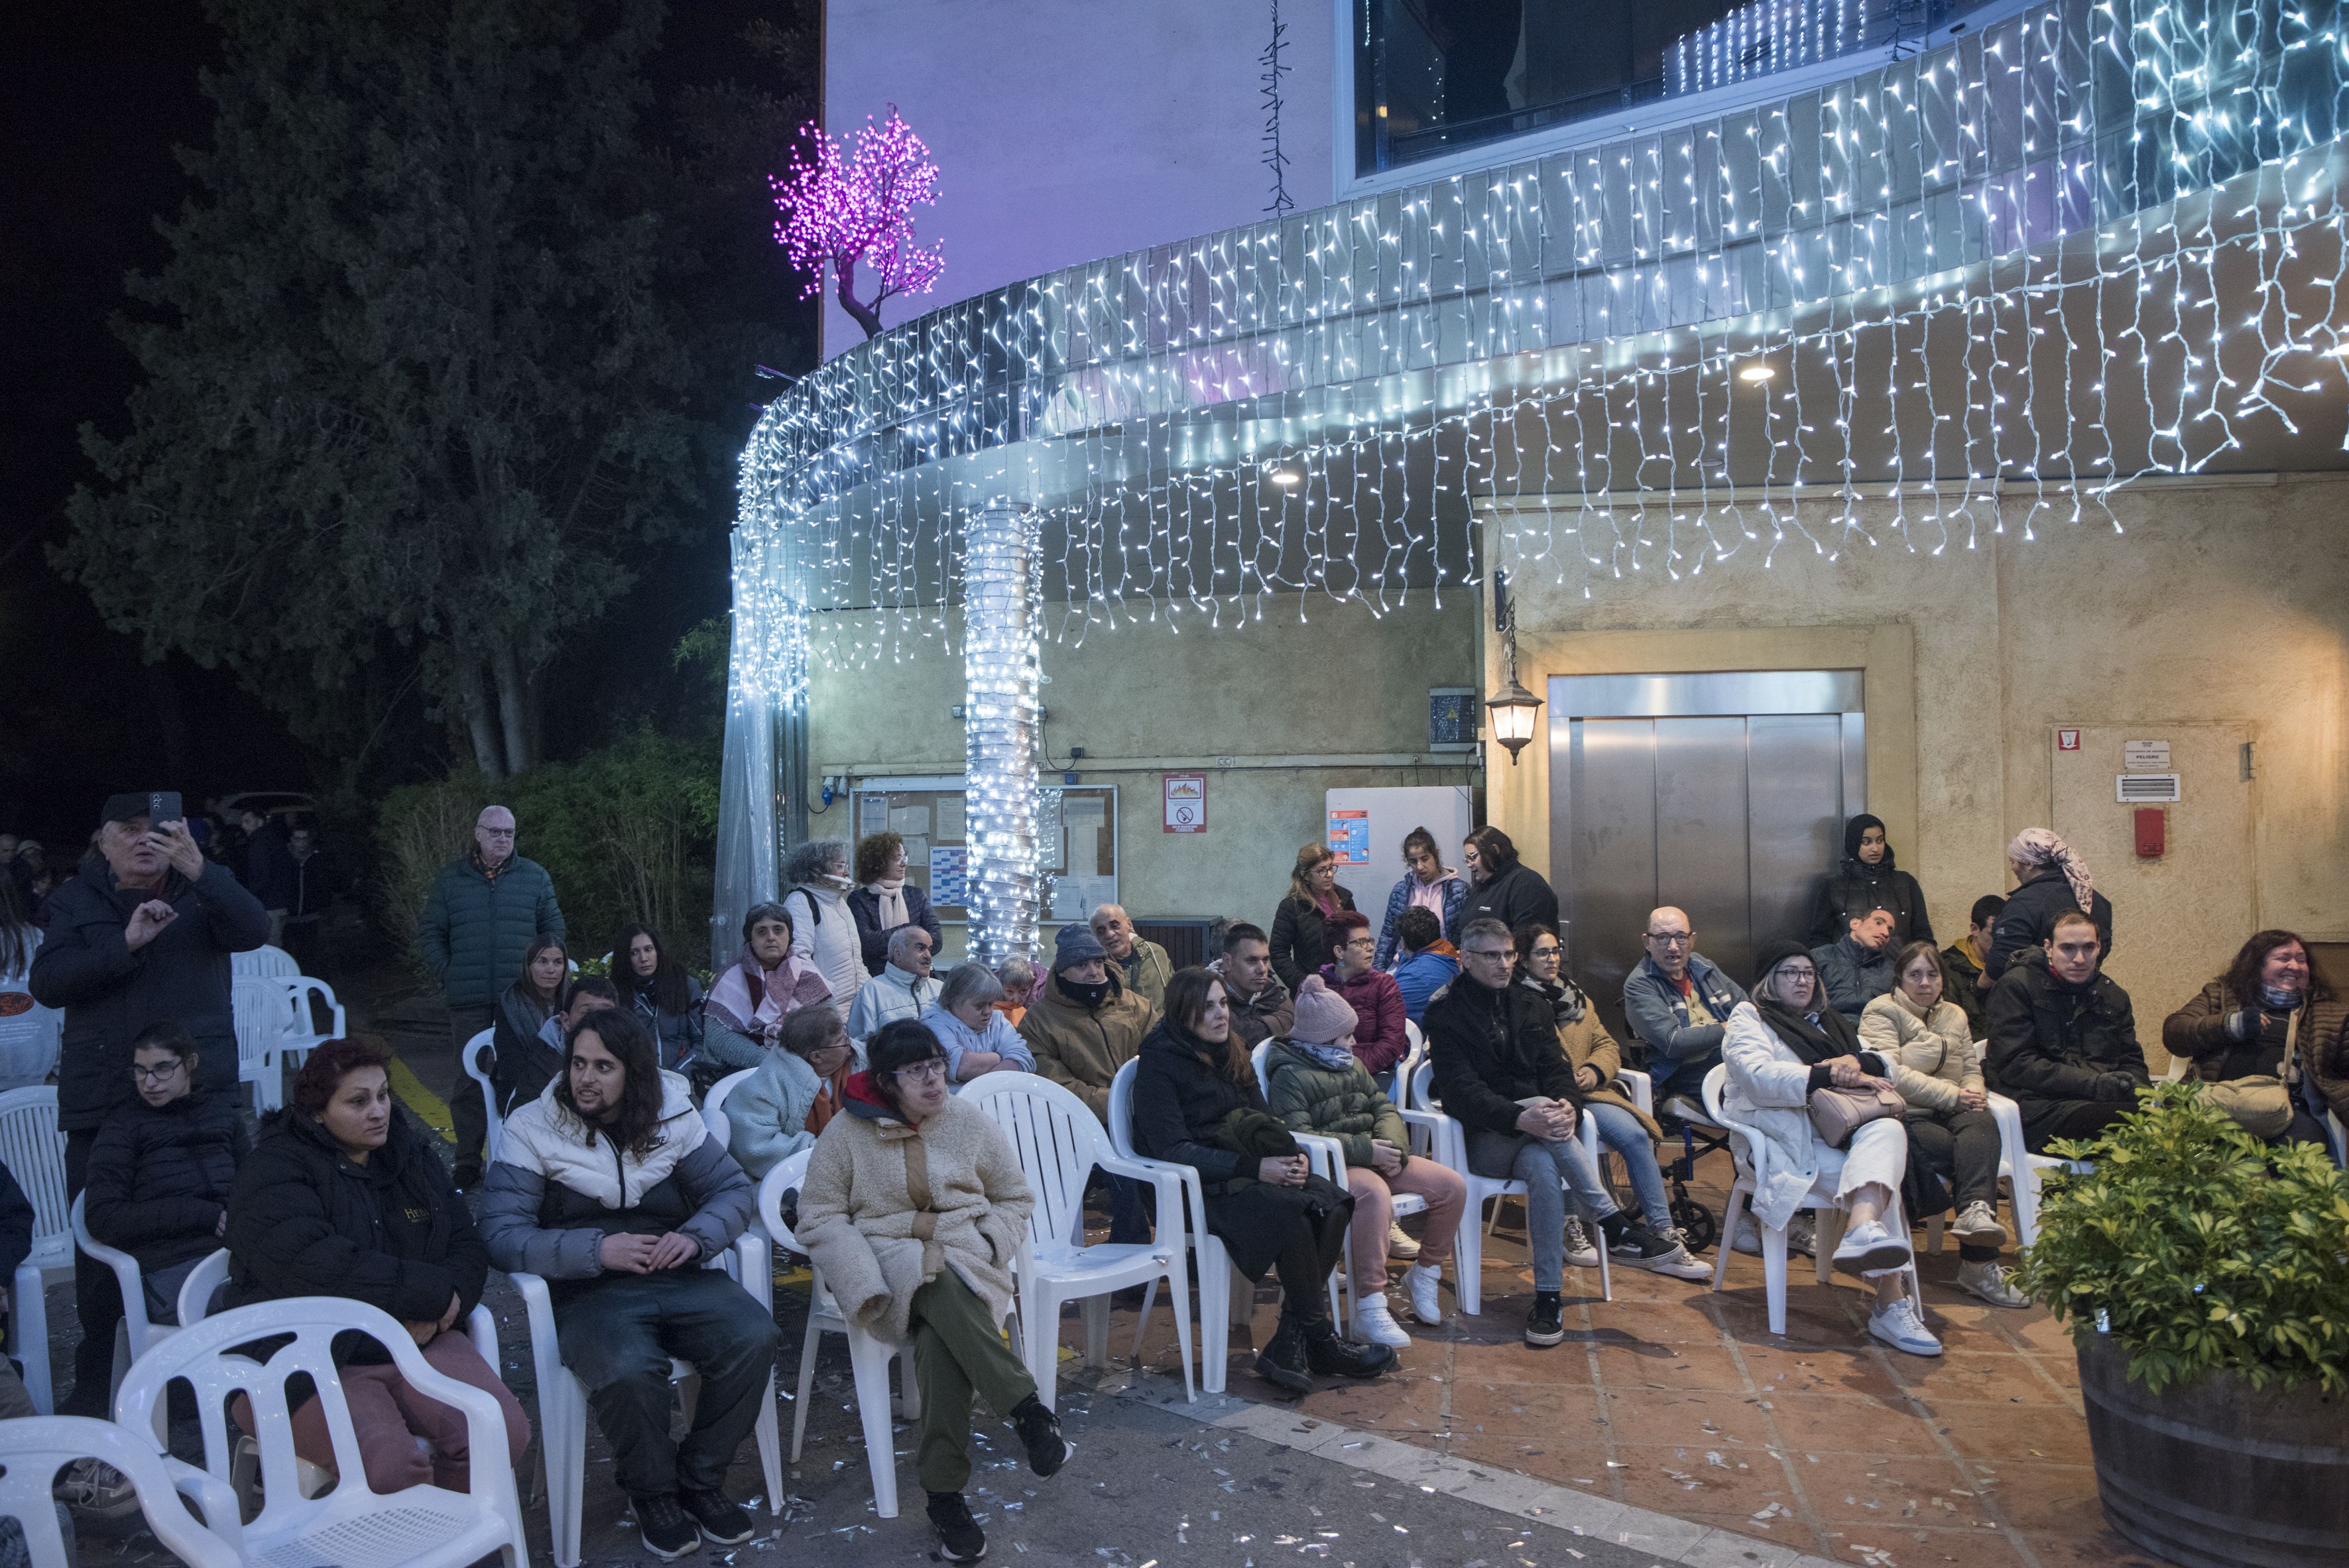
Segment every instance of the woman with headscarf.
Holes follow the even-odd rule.
[[[1843,856],[1837,869],[1825,877],[1815,902],[1810,939],[1814,947],[1830,944],[1847,935],[1849,922],[1879,908],[1890,913],[1896,922],[1890,946],[1895,952],[1913,941],[1935,941],[1922,890],[1912,874],[1898,869],[1883,821],[1873,814],[1862,813],[1851,817],[1846,824]]]
[[[2108,961],[2114,943],[2112,905],[2106,897],[2094,889],[2092,873],[2080,856],[2049,829],[2032,828],[2016,834],[2006,849],[2010,871],[2020,884],[2009,897],[1993,927],[1991,951],[1983,965],[1984,973],[1995,982],[2018,953],[2047,944],[2058,917],[2071,909],[2086,915],[2096,928],[2101,944],[2101,960]]]

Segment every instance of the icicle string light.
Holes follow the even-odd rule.
[[[979,507],[970,521],[965,572],[968,895],[971,955],[993,968],[1013,956],[1034,959],[1041,889],[1038,835],[1040,728],[1038,632],[1041,606],[1037,522],[1026,510],[999,502]]]

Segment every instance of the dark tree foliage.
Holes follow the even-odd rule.
[[[762,242],[760,168],[788,132],[790,104],[755,87],[700,83],[657,108],[650,73],[663,8],[648,0],[210,0],[227,65],[204,81],[218,113],[212,147],[182,154],[203,195],[164,230],[173,259],[129,286],[154,316],[121,328],[144,373],[123,438],[83,438],[106,482],[74,496],[71,538],[53,554],[118,629],[235,671],[321,752],[355,765],[406,706],[445,726],[492,779],[538,760],[543,675],[623,597],[657,551],[725,525],[732,449],[748,426],[752,367],[797,356],[783,279],[750,268]]]

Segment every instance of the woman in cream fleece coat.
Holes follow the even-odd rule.
[[[1052,1475],[1068,1457],[1056,1418],[1038,1397],[1034,1381],[1000,1334],[1014,1296],[1014,1264],[1024,1243],[1035,1199],[1010,1144],[986,1111],[950,1094],[945,1052],[929,1027],[905,1018],[884,1026],[867,1042],[868,1070],[849,1078],[841,1109],[818,1138],[801,1189],[796,1235],[848,1321],[893,1346],[908,1346],[922,1403],[916,1465],[947,1562],[968,1562],[985,1553],[985,1540],[962,1494],[969,1477],[970,1403],[975,1389],[1012,1422],[1036,1474]]]

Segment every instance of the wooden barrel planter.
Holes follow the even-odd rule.
[[[2127,1377],[2127,1353],[2117,1342],[2098,1335],[2078,1351],[2080,1378],[2103,1511],[2111,1527],[2141,1549],[2183,1568],[2349,1568],[2349,1401],[2323,1396],[2310,1387],[2259,1391],[2231,1374],[2213,1373],[2155,1395]]]

